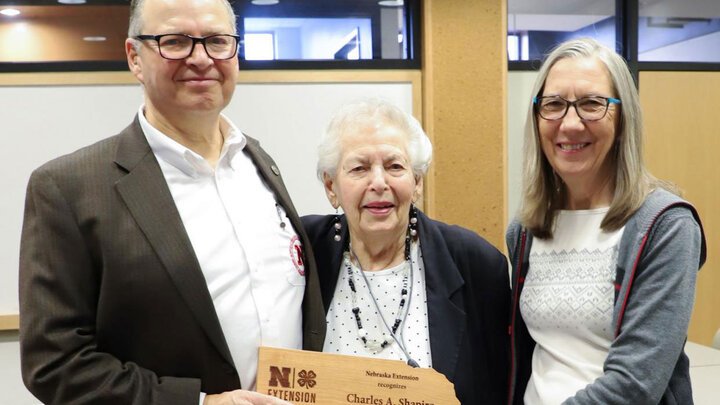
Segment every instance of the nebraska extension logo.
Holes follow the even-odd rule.
[[[290,244],[289,249],[290,256],[294,265],[300,276],[305,276],[305,267],[303,257],[302,245],[297,235],[294,235],[291,240]]]
[[[270,375],[269,386],[274,387],[295,388],[295,382],[300,387],[307,389],[313,388],[316,384],[316,373],[312,370],[302,370],[296,375],[295,368],[270,366]]]

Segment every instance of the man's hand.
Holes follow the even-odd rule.
[[[206,395],[203,405],[292,405],[291,403],[274,397],[250,391],[242,390],[233,390],[214,395]]]

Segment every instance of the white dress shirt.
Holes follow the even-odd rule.
[[[274,194],[264,182],[250,157],[243,152],[247,139],[225,116],[221,116],[221,131],[224,137],[224,143],[215,170],[201,156],[168,137],[148,123],[143,114],[144,106],[139,111],[140,125],[163,173],[201,268],[243,388],[254,390],[257,371],[258,349],[260,345],[296,349],[302,349],[302,303],[305,283],[304,270],[299,239],[284,211],[276,202]]]

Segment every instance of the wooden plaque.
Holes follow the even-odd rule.
[[[327,405],[346,404],[395,405],[461,405],[455,396],[454,387],[445,376],[432,369],[424,368],[413,368],[401,361],[377,359],[316,352],[260,347],[257,379],[257,391],[291,402],[296,405],[314,404]]]

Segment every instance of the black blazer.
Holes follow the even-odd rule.
[[[45,404],[197,405],[200,391],[212,394],[240,388],[241,384],[200,267],[162,172],[136,119],[122,133],[45,164],[33,173],[28,185],[20,255],[20,343],[23,380],[31,392]],[[316,268],[307,238],[274,163],[254,139],[249,138],[245,150],[287,214],[306,248],[306,286],[303,306],[304,348],[321,351],[325,326]]]
[[[507,323],[510,300],[510,290],[506,259],[497,249],[475,233],[458,226],[452,226],[430,219],[419,211],[418,216],[418,231],[425,269],[430,344],[433,368],[445,375],[454,384],[457,397],[463,405],[504,404],[508,394],[507,387],[509,356],[509,342]],[[332,300],[338,278],[343,253],[347,248],[349,240],[346,219],[342,216],[342,241],[334,241],[333,215],[323,216],[303,216],[302,220],[313,247],[319,272],[323,302],[326,313]]]

